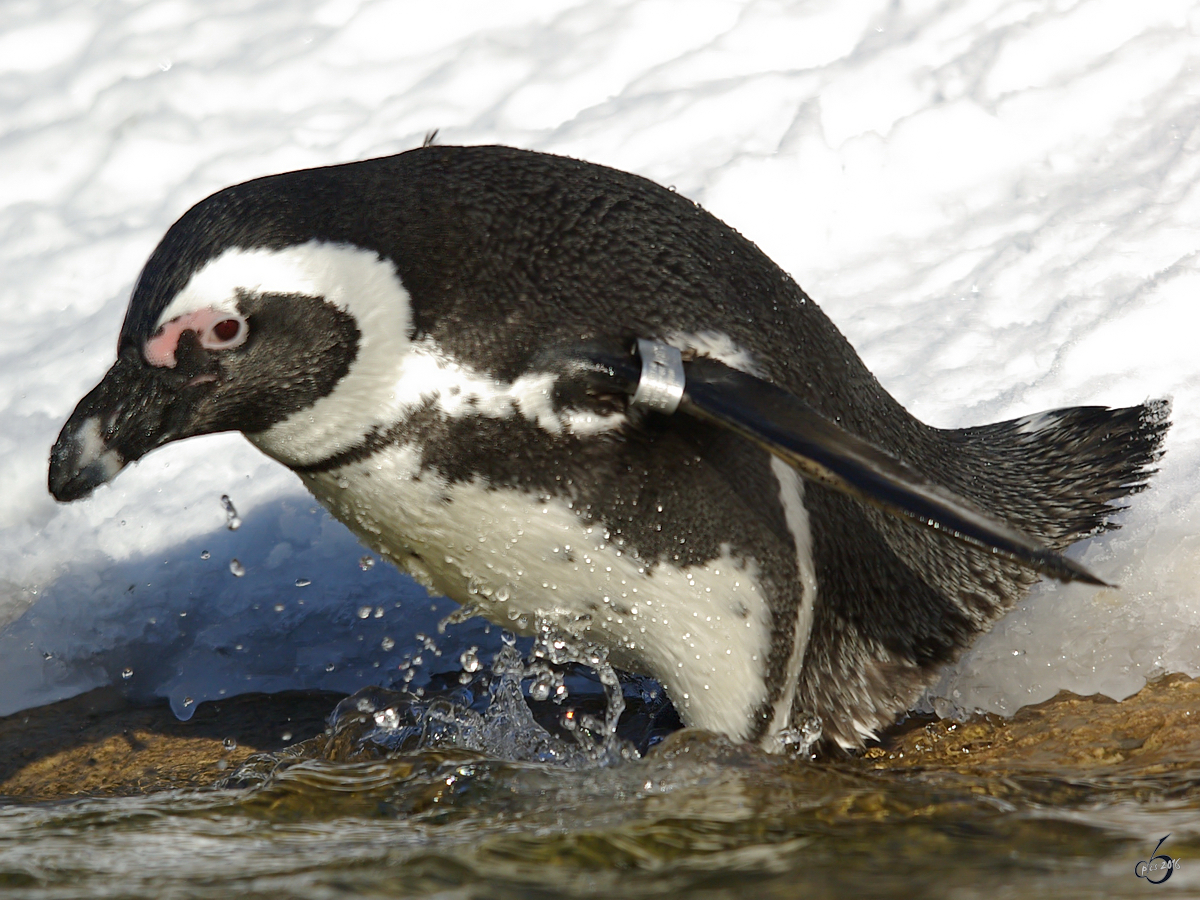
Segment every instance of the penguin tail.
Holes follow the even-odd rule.
[[[1118,527],[1111,516],[1125,507],[1118,502],[1145,489],[1163,453],[1163,441],[1169,426],[1170,401],[1160,398],[1137,406],[1114,409],[1091,406],[1058,409],[999,423],[945,432],[957,464],[942,470],[951,486],[1021,530],[1042,538],[1049,546],[1060,550],[1081,539]],[[975,465],[962,467],[962,456],[974,461]]]
[[[823,528],[814,532],[821,587],[793,715],[814,714],[823,722],[825,747],[860,748],[913,704],[945,664],[952,662],[1038,579],[1038,572],[1016,561],[950,539],[938,531],[906,522],[816,486],[806,492],[805,503]],[[1112,517],[1124,508],[1119,501],[1145,489],[1163,452],[1163,439],[1169,427],[1169,402],[1159,399],[1129,408],[1079,407],[1054,410],[1005,422],[954,430],[931,430],[932,446],[923,459],[927,476],[1055,550],[1119,526]]]

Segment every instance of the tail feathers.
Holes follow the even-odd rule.
[[[826,739],[843,747],[856,747],[914,702],[942,665],[952,661],[1017,600],[1039,576],[1026,567],[812,485],[806,489],[805,501],[813,521],[814,554],[820,590],[792,719],[814,712],[822,721]],[[1162,453],[1162,442],[1169,425],[1169,402],[1160,400],[1129,408],[1076,407],[984,426],[934,433],[935,444],[924,457],[928,476],[1059,551],[1080,539],[1117,526],[1110,517],[1122,508],[1116,502],[1145,488]]]
[[[964,469],[960,462],[946,473],[953,487],[1022,530],[1046,540],[1054,549],[1063,549],[1079,539],[1116,527],[1109,518],[1123,507],[1113,502],[1143,490],[1163,453],[1162,443],[1169,426],[1170,401],[1154,400],[1138,406],[1116,409],[1092,406],[1057,409],[1004,422],[949,432],[950,443],[976,464]]]

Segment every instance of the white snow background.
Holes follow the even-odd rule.
[[[57,506],[45,488],[48,449],[75,403],[109,367],[130,289],[144,260],[173,219],[215,189],[263,174],[402,151],[439,127],[441,144],[501,143],[590,159],[673,185],[755,241],[816,298],[891,392],[923,420],[948,428],[1077,404],[1125,405],[1170,395],[1175,419],[1159,475],[1123,516],[1124,529],[1079,547],[1080,558],[1121,589],[1039,585],[934,690],[936,708],[1010,712],[1062,689],[1124,697],[1163,670],[1200,674],[1200,360],[1197,355],[1200,225],[1200,6],[1181,0],[805,0],[534,0],[411,0],[99,0],[4,0],[0,12],[0,492],[0,714],[111,683],[170,698],[179,715],[220,694],[299,687],[352,688],[394,678],[448,609],[383,564],[361,570],[362,548],[309,499],[296,478],[233,435],[203,437],[158,450],[85,502]],[[474,622],[445,636],[439,668],[453,668],[463,646],[493,640]],[[220,495],[230,494],[245,524],[228,531]]]

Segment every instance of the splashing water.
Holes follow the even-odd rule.
[[[452,675],[441,676],[446,686],[416,691],[367,688],[343,700],[331,715],[328,742],[336,758],[350,760],[433,750],[462,750],[511,761],[548,763],[575,768],[602,767],[636,759],[680,724],[659,685],[647,679],[629,679],[638,713],[619,734],[618,727],[627,705],[624,687],[602,648],[556,630],[541,620],[528,657],[523,656],[512,633],[503,633],[503,646],[486,670],[474,649],[462,652],[456,685]],[[403,666],[405,684],[424,660],[420,654]],[[575,698],[567,687],[568,676],[581,683]],[[422,635],[425,651],[437,653],[433,639]],[[563,707],[570,696],[573,705]]]
[[[818,717],[809,715],[803,718],[778,734],[778,739],[784,752],[799,757],[816,758],[815,750],[823,735],[822,723]]]
[[[604,745],[616,740],[617,725],[625,709],[625,702],[619,678],[607,658],[607,650],[593,643],[581,641],[556,629],[547,621],[539,619],[529,674],[533,675],[540,694],[545,687],[547,697],[552,689],[558,698],[559,688],[562,687],[561,699],[566,697],[565,687],[553,679],[554,673],[542,661],[553,666],[564,666],[572,663],[586,666],[594,670],[604,688],[606,703],[602,734]],[[619,749],[606,747],[610,752]]]

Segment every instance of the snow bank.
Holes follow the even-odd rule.
[[[1176,421],[1155,486],[1132,502],[1122,530],[1078,549],[1082,558],[1121,589],[1041,586],[940,682],[935,707],[1010,711],[1063,689],[1126,696],[1157,671],[1200,673],[1200,362],[1194,349],[1200,281],[1200,84],[1196,56],[1200,14],[1189,2],[1104,0],[1034,4],[1014,0],[742,2],[691,0],[484,2],[150,0],[99,4],[10,0],[0,23],[0,478],[0,714],[115,681],[171,698],[177,711],[220,693],[305,686],[347,689],[393,676],[450,608],[384,565],[360,569],[361,548],[308,498],[296,479],[233,435],[192,440],[157,451],[86,502],[58,507],[45,491],[46,453],[68,411],[108,366],[133,278],[164,229],[191,204],[221,186],[266,173],[401,151],[439,127],[443,144],[499,142],[591,159],[672,184],[757,242],[817,299],[893,394],[929,423],[956,427],[1078,403],[1126,404],[1171,395]],[[495,636],[472,624],[441,639],[444,661]],[[245,523],[226,530],[220,495],[230,494]]]

